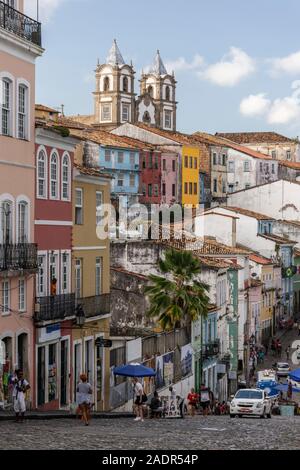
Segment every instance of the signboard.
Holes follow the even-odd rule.
[[[46,327],[40,329],[39,336],[39,343],[42,343],[59,339],[61,336],[61,327],[60,322],[56,324],[50,325]]]

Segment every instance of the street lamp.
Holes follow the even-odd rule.
[[[77,308],[76,309],[76,323],[81,329],[84,326],[85,322],[85,314],[83,308],[81,304],[78,304]]]

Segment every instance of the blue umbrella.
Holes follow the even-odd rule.
[[[280,384],[276,386],[275,389],[279,391],[286,392],[288,391],[288,385],[286,384]],[[292,389],[293,393],[298,393],[296,392],[300,393],[300,388],[297,388],[293,387]]]
[[[289,374],[289,378],[295,381],[299,382],[300,380],[300,369],[298,369],[291,371]]]
[[[132,363],[134,364],[129,364],[117,367],[113,370],[114,375],[117,375],[131,377],[149,377],[154,376],[156,375],[155,371],[151,368],[146,367],[140,364],[138,364]]]

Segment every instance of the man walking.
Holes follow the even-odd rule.
[[[286,349],[286,360],[289,361],[290,353],[290,347],[288,344],[288,347]]]
[[[31,388],[28,382],[23,376],[23,371],[20,369],[16,371],[16,377],[12,381],[13,387],[13,391],[14,409],[16,416],[16,422],[23,422],[26,410],[25,393]]]
[[[135,421],[144,421],[143,418],[143,394],[144,396],[143,387],[141,383],[140,383],[136,377],[134,378],[133,379],[134,397],[134,401],[136,416]]]

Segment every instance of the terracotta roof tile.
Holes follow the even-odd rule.
[[[222,137],[233,141],[237,143],[243,144],[251,144],[273,142],[273,143],[294,142],[293,140],[287,137],[274,132],[240,132],[236,133],[216,133],[216,136]]]
[[[110,147],[120,148],[124,149],[145,150],[152,150],[156,148],[155,146],[141,142],[141,141],[127,137],[119,136],[110,133],[102,130],[95,130],[92,128],[87,129],[70,129],[71,134],[81,138],[84,140],[89,140],[103,146]]]
[[[295,244],[298,242],[289,239],[287,238],[272,234],[258,234],[258,236],[268,239],[275,242],[275,243],[282,244]]]
[[[223,208],[236,213],[260,220],[275,220],[275,219],[269,216],[259,213],[249,210],[237,207],[231,206],[224,206]]]
[[[300,170],[300,162],[281,161],[278,161],[278,163],[281,167],[282,166],[297,170]]]
[[[153,133],[165,138],[172,140],[177,143],[184,145],[198,146],[198,143],[195,138],[191,135],[186,134],[178,132],[167,131],[148,126],[144,124],[140,123],[138,123],[134,125],[145,130]]]
[[[35,110],[38,111],[46,111],[46,112],[59,114],[61,112],[57,110],[46,106],[41,104],[35,104]]]
[[[74,163],[74,167],[82,174],[89,175],[87,176],[101,177],[105,178],[112,179],[112,176],[108,174],[104,173],[99,169],[86,167],[77,163]]]
[[[249,257],[250,261],[252,261],[258,264],[267,265],[274,264],[271,260],[260,255],[255,253],[251,253]]]

